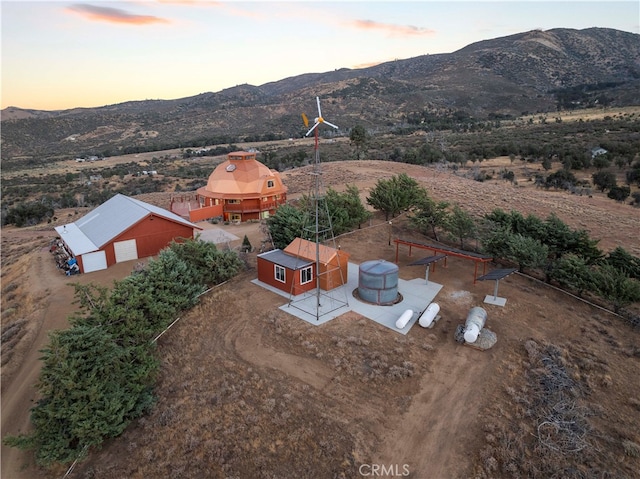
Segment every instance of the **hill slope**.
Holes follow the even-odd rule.
[[[331,105],[332,121],[341,126],[344,133],[357,124],[379,129],[390,129],[402,125],[409,115],[427,110],[434,114],[451,114],[457,112],[479,118],[553,111],[560,105],[566,107],[581,107],[594,104],[619,105],[640,104],[640,35],[609,29],[592,28],[584,30],[558,29],[543,31],[537,30],[475,43],[453,53],[423,56],[390,62],[363,69],[343,69],[322,73],[309,73],[258,86],[242,85],[213,93],[205,93],[181,99],[136,101],[94,108],[78,108],[61,111],[36,111],[10,107],[2,111],[2,157],[26,155],[77,155],[85,153],[112,155],[134,145],[146,149],[182,142],[191,145],[198,139],[203,143],[237,141],[241,138],[273,135],[277,137],[297,137],[304,133],[300,118],[300,112],[313,113],[315,106],[313,100],[318,95]]]
[[[407,335],[399,335],[351,312],[321,326],[309,325],[278,308],[287,300],[255,284],[255,256],[252,252],[249,271],[207,295],[160,339],[157,351],[163,362],[156,391],[159,399],[152,411],[76,467],[69,479],[89,477],[358,477],[361,464],[398,464],[400,477],[405,463],[412,477],[550,477],[560,471],[567,477],[633,477],[640,464],[638,422],[640,415],[637,332],[614,316],[516,274],[500,281],[500,295],[508,299],[505,307],[486,306],[482,301],[495,285],[473,281],[473,264],[455,256],[431,271],[429,279],[444,286],[437,298],[442,318],[432,330],[415,325]],[[4,282],[15,287],[3,297],[3,320],[24,335],[3,344],[2,356],[13,354],[3,368],[3,431],[13,433],[26,429],[35,395],[36,362],[50,329],[64,327],[67,314],[75,310],[72,285],[56,266],[46,246],[55,232],[49,224],[3,231]],[[351,161],[322,164],[326,185],[338,188],[349,182],[364,191],[380,178],[405,173],[429,190],[435,199],[459,202],[475,214],[500,205],[544,217],[552,210],[572,227],[585,227],[592,237],[607,240],[606,249],[619,245],[637,252],[638,209],[621,209],[601,198],[546,192],[522,182],[508,187],[496,181],[476,182],[452,171],[393,162]],[[573,389],[561,389],[572,414],[586,429],[579,454],[553,450],[565,436],[537,428],[547,418],[539,394],[542,386],[562,385],[564,379]],[[374,259],[395,260],[396,247],[388,242],[388,223],[378,216],[370,225],[338,239],[355,264]],[[452,335],[474,305],[483,305],[489,311],[488,327],[498,335],[498,345],[485,353],[458,345]],[[64,476],[36,469],[28,453],[3,446],[2,476],[28,479]],[[75,278],[109,287],[130,273],[136,260]],[[409,265],[427,252],[400,247],[400,279],[424,279],[424,269]],[[293,196],[310,190],[310,167],[289,170],[283,174]],[[218,225],[239,238],[231,247],[239,246],[245,231],[256,246],[262,237],[258,223]],[[392,236],[424,242],[426,238],[412,235],[402,217],[394,219]],[[157,193],[137,198],[166,207],[169,194]],[[553,362],[541,364],[551,351]],[[59,222],[69,221],[60,211]]]

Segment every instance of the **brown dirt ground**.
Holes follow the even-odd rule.
[[[209,294],[158,341],[162,362],[156,408],[75,468],[70,478],[136,477],[282,477],[363,477],[372,464],[385,465],[400,477],[407,470],[412,478],[513,477],[497,470],[496,461],[508,464],[507,452],[519,447],[504,443],[516,430],[523,434],[513,442],[533,442],[531,409],[522,406],[528,378],[535,370],[527,344],[556,345],[563,354],[564,365],[585,392],[580,400],[592,407],[589,466],[616,472],[615,477],[631,477],[640,467],[640,404],[638,400],[640,355],[638,332],[610,314],[525,277],[515,274],[500,282],[499,295],[508,299],[504,308],[483,304],[484,296],[493,292],[493,283],[473,283],[473,263],[449,257],[446,269],[440,262],[429,279],[444,285],[437,298],[443,318],[429,331],[416,326],[405,337],[351,313],[316,328],[278,309],[283,299],[251,283],[254,267]],[[2,435],[29,430],[29,409],[34,405],[39,353],[51,329],[66,327],[66,318],[74,309],[70,280],[108,285],[130,273],[135,262],[123,263],[102,272],[66,278],[57,269],[46,247],[54,234],[50,225],[30,228],[2,230]],[[396,163],[365,161],[323,165],[324,185],[338,188],[355,183],[365,196],[377,179],[405,172],[423,184],[434,198],[454,202],[479,215],[498,206],[544,217],[552,211],[572,227],[586,229],[605,251],[619,245],[639,256],[640,211],[594,194],[592,198],[534,189],[520,171],[518,187],[499,181],[479,183],[445,171]],[[395,260],[396,245],[389,245],[389,226],[378,217],[370,226],[338,239],[355,263],[373,259]],[[498,344],[486,353],[456,344],[453,338],[455,327],[463,322],[470,307],[481,305],[489,312],[487,326],[498,335]],[[34,467],[31,454],[2,446],[2,478],[62,477],[64,469],[46,472]],[[404,280],[424,276],[424,268],[407,265],[428,252],[399,248],[400,275]],[[310,191],[305,168],[283,174],[292,196]],[[260,244],[263,236],[255,224],[224,227],[241,239],[246,233],[254,247]],[[401,219],[393,219],[392,237],[412,238]],[[140,198],[166,207],[167,194],[151,194]],[[499,169],[509,159],[498,159],[482,167]]]

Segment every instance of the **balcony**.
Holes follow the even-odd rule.
[[[252,213],[270,210],[268,211],[274,210],[279,206],[285,203],[285,200],[278,200],[280,201],[259,202],[249,201],[244,201],[241,203],[226,203],[224,206],[224,211],[227,213]]]

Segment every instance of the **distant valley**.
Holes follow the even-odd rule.
[[[213,93],[205,93],[181,99],[135,101],[95,108],[78,108],[60,111],[40,111],[9,107],[2,111],[2,163],[37,158],[57,159],[85,155],[109,156],[130,152],[159,150],[181,146],[193,147],[244,141],[301,137],[305,131],[300,114],[305,111],[311,117],[315,111],[315,97],[320,96],[333,121],[341,127],[338,135],[347,135],[355,125],[363,125],[372,134],[421,127],[425,119],[444,118],[451,122],[510,119],[518,116],[597,106],[616,107],[640,104],[640,35],[605,28],[592,28],[583,30],[561,29],[537,30],[475,43],[450,54],[427,55],[390,62],[363,69],[341,69],[329,72],[305,74],[258,86],[242,85]]]

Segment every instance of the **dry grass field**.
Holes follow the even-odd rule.
[[[473,263],[450,257],[446,268],[440,263],[428,279],[444,285],[436,299],[443,318],[429,331],[415,325],[405,337],[352,312],[316,327],[277,309],[286,300],[249,282],[255,277],[255,256],[249,257],[249,270],[206,296],[159,340],[158,353],[162,360],[156,408],[75,468],[69,478],[354,478],[370,476],[374,466],[385,466],[387,477],[436,478],[499,477],[635,477],[640,467],[640,400],[640,333],[615,316],[524,276],[513,275],[500,282],[500,296],[508,298],[504,308],[483,304],[484,296],[493,292],[493,283],[473,282]],[[39,365],[37,360],[49,329],[65,327],[67,315],[74,309],[70,279],[58,272],[46,247],[54,234],[50,224],[21,229],[7,228],[2,230],[2,435],[26,430]],[[498,207],[546,217],[552,211],[573,228],[585,228],[605,251],[619,245],[639,256],[640,209],[618,204],[596,193],[591,197],[536,189],[528,180],[524,165],[509,165],[516,173],[518,185],[497,180],[478,182],[464,177],[464,173],[379,161],[360,161],[323,164],[324,185],[340,189],[354,183],[365,196],[378,179],[404,172],[417,180],[435,199],[453,202],[478,215]],[[377,217],[370,226],[338,239],[342,249],[350,252],[354,263],[375,259],[395,260],[396,248],[388,242],[389,226]],[[497,345],[485,353],[456,343],[452,335],[472,306],[483,306],[488,312],[487,326],[499,336]],[[2,478],[62,477],[66,470],[42,471],[34,467],[30,454],[2,447]],[[122,263],[108,270],[70,278],[74,281],[107,284],[130,273],[133,263]],[[308,169],[302,168],[282,174],[292,197],[310,191]],[[424,267],[407,266],[423,254],[399,248],[400,278],[424,278]],[[241,239],[245,233],[255,247],[263,240],[257,225],[230,225],[224,227]],[[393,219],[392,236],[426,242],[408,230],[403,218]],[[142,200],[167,207],[169,192],[141,196]],[[500,170],[509,159],[501,158],[482,163],[482,168]],[[59,212],[60,221],[70,221],[67,212]]]

